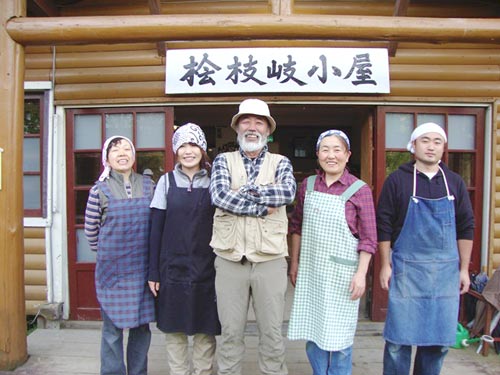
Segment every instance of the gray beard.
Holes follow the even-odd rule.
[[[247,142],[245,138],[245,135],[249,133],[245,133],[243,134],[238,134],[237,140],[241,148],[244,152],[254,152],[262,149],[267,143],[267,137],[263,137],[261,134],[257,133],[258,138],[258,142]]]

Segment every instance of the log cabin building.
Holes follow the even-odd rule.
[[[4,80],[0,142],[4,157],[0,183],[0,210],[19,213],[24,228],[0,233],[2,259],[13,268],[24,267],[26,314],[42,313],[47,319],[99,320],[99,311],[94,289],[94,258],[82,231],[87,193],[99,174],[101,145],[108,136],[119,134],[132,138],[137,149],[137,172],[150,168],[156,180],[174,165],[170,139],[175,126],[194,121],[206,131],[211,156],[236,146],[234,133],[228,126],[240,100],[255,96],[267,101],[278,126],[269,143],[271,150],[290,157],[299,183],[316,169],[314,143],[321,131],[338,127],[348,133],[352,143],[351,170],[371,186],[376,200],[387,174],[411,158],[405,147],[412,129],[422,122],[433,121],[444,127],[450,139],[443,160],[466,180],[477,221],[470,272],[491,271],[500,267],[500,2],[484,0],[255,0],[239,1],[177,0],[4,0],[0,6],[2,21],[2,77],[14,77],[14,81]],[[378,258],[374,260],[364,304],[365,316],[376,321],[384,320],[387,295],[378,286]],[[5,254],[12,243],[24,252],[24,263]],[[23,191],[23,198],[16,198],[15,187]],[[16,221],[15,213],[3,219]]]

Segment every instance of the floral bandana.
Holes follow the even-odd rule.
[[[199,126],[193,123],[188,123],[181,126],[177,129],[173,135],[172,139],[173,151],[175,155],[178,149],[185,143],[190,143],[195,144],[205,151],[207,150],[207,144],[204,132],[202,130]]]

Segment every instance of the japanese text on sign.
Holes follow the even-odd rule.
[[[380,48],[224,48],[222,49],[203,49],[171,50],[167,51],[166,68],[166,94],[268,92],[370,93],[390,93],[388,53],[386,49]]]

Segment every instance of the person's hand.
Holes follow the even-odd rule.
[[[152,281],[148,281],[148,284],[151,291],[155,298],[156,297],[157,297],[160,286],[160,283],[158,282]]]
[[[353,277],[350,285],[349,292],[351,292],[351,300],[356,300],[360,298],[364,293],[366,288],[366,275],[361,272],[356,272]]]
[[[381,288],[384,290],[388,290],[389,288],[390,281],[392,274],[392,267],[389,265],[381,268],[379,277],[380,281]]]
[[[295,287],[298,273],[298,263],[292,261],[290,264],[289,275],[291,284]]]
[[[469,275],[468,270],[463,270],[465,271],[460,271],[460,294],[464,294],[468,292],[470,285],[470,279]]]
[[[278,208],[276,207],[267,207],[268,216],[269,215],[270,215],[276,212]]]

